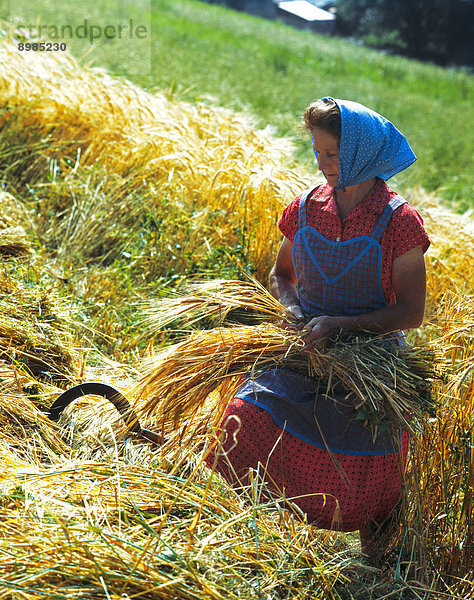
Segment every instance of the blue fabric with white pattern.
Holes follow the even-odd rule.
[[[337,99],[327,97],[335,102],[341,115],[341,135],[339,157],[339,176],[337,185],[335,189],[343,189],[349,186],[355,185],[376,177],[386,180],[405,169],[416,161],[416,157],[408,142],[401,132],[388,120],[379,114],[356,102]]]

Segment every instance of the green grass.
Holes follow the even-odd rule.
[[[123,41],[91,43],[77,40],[69,45],[77,56],[88,54],[83,60],[109,69],[145,87],[170,90],[176,97],[190,101],[205,101],[250,113],[260,127],[271,126],[278,134],[296,137],[298,158],[310,169],[314,168],[308,141],[299,136],[297,127],[300,116],[309,102],[324,95],[356,100],[380,112],[393,121],[409,140],[418,158],[417,163],[393,181],[393,186],[402,188],[418,184],[430,191],[438,190],[451,208],[462,211],[473,207],[470,191],[473,187],[473,156],[470,129],[473,119],[473,77],[462,71],[449,70],[399,57],[393,57],[341,40],[298,31],[277,22],[268,21],[194,0],[151,0],[151,47],[148,40],[141,45],[129,46]],[[63,22],[78,10],[73,6],[57,5],[51,0],[21,0],[11,7],[12,17],[30,21],[41,11],[43,22]],[[81,15],[89,15],[91,22],[101,14],[112,14],[111,23],[117,15],[117,3],[112,0],[84,0]],[[121,15],[148,22],[147,1],[122,3]],[[136,53],[143,51],[143,61]]]

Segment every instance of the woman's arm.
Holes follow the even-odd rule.
[[[296,288],[296,275],[293,264],[292,257],[292,243],[289,239],[285,237],[281,245],[274,265],[270,273],[270,291],[274,297],[278,299],[299,321],[304,321],[304,316],[299,301]]]
[[[311,345],[314,341],[322,340],[341,328],[353,331],[369,331],[377,333],[383,333],[405,329],[412,329],[421,325],[424,313],[426,293],[426,276],[423,252],[421,245],[408,251],[395,259],[392,266],[392,283],[396,296],[396,303],[382,308],[372,312],[354,316],[323,316],[312,318],[305,327],[311,327],[311,331],[306,338],[307,345]]]

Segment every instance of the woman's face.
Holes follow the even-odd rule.
[[[319,169],[322,171],[328,183],[332,187],[336,187],[339,175],[339,144],[337,139],[329,133],[324,130],[319,128],[312,129],[313,149],[317,159]]]

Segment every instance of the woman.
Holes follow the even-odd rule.
[[[395,343],[403,343],[401,329],[417,328],[423,320],[426,280],[423,254],[430,244],[418,213],[386,185],[385,180],[411,165],[416,158],[404,136],[382,116],[354,102],[324,98],[308,106],[303,123],[312,136],[313,150],[327,183],[300,195],[284,211],[278,225],[284,237],[270,276],[271,291],[291,312],[308,333],[305,339],[308,350],[342,329],[388,334]],[[299,506],[311,522],[320,527],[345,531],[360,530],[363,551],[374,553],[372,531],[380,530],[400,500],[407,447],[407,434],[394,431],[379,434],[374,442],[371,432],[360,423],[343,390],[336,385],[328,396],[325,383],[282,369],[275,369],[246,382],[228,407],[222,426],[226,433],[221,450],[215,453],[217,468],[233,485],[244,484],[250,467],[263,472],[269,494],[280,493]]]

